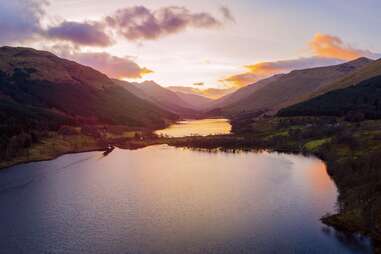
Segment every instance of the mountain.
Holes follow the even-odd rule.
[[[321,95],[333,90],[349,87],[360,83],[361,82],[371,78],[374,77],[381,75],[381,59],[371,62],[360,68],[359,68],[350,74],[339,80],[330,84],[330,85],[317,90],[312,96],[316,96]],[[364,58],[359,58],[361,59],[365,62],[368,62],[368,59]]]
[[[238,90],[237,91],[222,97],[221,98],[214,101],[209,104],[208,108],[222,108],[227,105],[232,105],[238,103],[244,99],[249,95],[254,93],[268,84],[274,82],[284,75],[285,74],[278,74],[266,79],[261,80],[253,84],[244,87]]]
[[[220,109],[221,114],[230,115],[234,115],[239,113],[256,112],[262,111],[272,114],[285,107],[295,104],[313,96],[313,94],[322,89],[328,89],[334,83],[350,75],[372,63],[374,61],[366,58],[359,58],[359,59],[342,64],[332,66],[322,67],[293,71],[287,74],[279,75],[260,81],[255,84],[240,89],[232,94],[222,98],[217,101],[211,110]]]
[[[215,100],[222,97],[232,93],[237,89],[233,88],[209,88],[205,87],[201,88],[190,87],[182,86],[171,86],[167,88],[171,90],[171,91],[184,93],[197,95],[200,96]]]
[[[345,88],[335,90],[301,103],[289,107],[281,110],[277,113],[281,116],[329,116],[346,117],[350,120],[374,119],[381,119],[381,75],[367,80],[363,81],[356,85]]]
[[[190,105],[193,109],[198,110],[204,110],[209,104],[213,102],[213,100],[206,97],[194,94],[179,92],[174,92],[188,105]]]
[[[45,123],[49,124],[51,119],[60,119],[66,122],[111,124],[153,128],[165,126],[166,122],[178,119],[176,115],[160,108],[151,103],[141,99],[117,85],[105,75],[93,69],[65,59],[60,58],[51,53],[28,48],[0,47],[0,111],[3,117],[14,112],[18,113],[14,116],[16,122],[25,122],[24,116],[28,116],[37,121],[45,119]]]
[[[117,85],[122,87],[127,90],[131,93],[140,98],[147,101],[154,102],[150,97],[149,95],[148,95],[142,90],[132,83],[129,83],[131,82],[115,79],[113,79],[113,82]]]
[[[189,104],[184,100],[176,93],[159,85],[153,81],[147,81],[140,83],[132,83],[124,81],[118,80],[113,80],[117,84],[123,87],[138,97],[151,102],[160,107],[166,110],[174,113],[179,115],[183,117],[190,117],[188,118],[198,117],[200,114],[196,108]]]

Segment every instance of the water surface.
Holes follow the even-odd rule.
[[[66,155],[51,161],[26,164],[0,171],[0,253],[127,253],[131,254],[166,253],[364,253],[370,250],[365,241],[356,241],[322,225],[319,220],[323,214],[334,211],[337,194],[336,187],[327,174],[324,163],[314,158],[273,153],[212,153],[174,148],[163,145],[149,147],[135,151],[115,149],[109,156],[103,157],[101,152]]]
[[[164,135],[172,137],[179,137],[197,135],[202,136],[222,134],[229,134],[231,130],[231,125],[228,119],[203,119],[201,120],[189,120],[181,121],[175,124],[174,124],[163,130],[156,131],[155,133],[159,135]]]

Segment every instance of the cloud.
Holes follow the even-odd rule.
[[[73,50],[73,48],[57,45],[51,49],[62,57],[72,60],[84,65],[89,66],[103,73],[112,78],[116,78],[120,79],[125,78],[141,78],[146,75],[154,72],[149,69],[140,66],[128,57],[119,57],[111,55],[105,52],[88,52],[84,53]]]
[[[112,15],[106,18],[106,23],[112,28],[116,30],[119,34],[132,41],[139,40],[153,40],[185,30],[190,27],[197,28],[215,28],[223,24],[211,15],[211,14],[204,12],[193,13],[185,7],[166,7],[155,10],[151,10],[143,6],[136,6],[129,8],[121,9],[117,11]]]
[[[348,44],[344,43],[339,37],[327,34],[317,33],[309,43],[309,46],[313,53],[318,56],[325,57],[335,58],[343,60],[352,60],[361,57],[379,58],[380,54],[374,53],[368,50],[357,49]]]
[[[229,21],[235,23],[236,21],[229,8],[225,6],[221,6],[220,9],[221,12],[224,18]]]
[[[242,73],[230,76],[220,80],[223,83],[228,86],[237,88],[251,84],[276,74],[285,73],[289,72],[293,70],[302,69],[313,68],[322,66],[326,66],[338,64],[361,57],[380,58],[381,54],[375,53],[368,50],[357,49],[343,42],[343,40],[336,36],[325,34],[317,33],[308,44],[309,47],[314,56],[302,58],[269,62],[261,62],[256,64],[244,66],[248,70]]]
[[[213,99],[217,99],[235,91],[236,90],[232,88],[224,89],[214,88],[202,89],[190,87],[177,86],[173,86],[171,87],[167,87],[171,90],[176,92],[180,92],[192,94],[199,95]]]
[[[194,12],[184,7],[175,6],[165,7],[153,10],[143,6],[136,6],[118,10],[106,17],[97,20],[80,22],[76,21],[64,20],[58,25],[47,24],[43,27],[40,19],[49,20],[49,16],[45,15],[44,8],[48,0],[0,0],[0,43],[11,43],[18,42],[29,39],[41,40],[41,37],[57,42],[70,42],[76,46],[84,46],[107,47],[114,43],[113,35],[118,35],[131,41],[154,40],[173,34],[184,31],[189,28],[206,29],[221,27],[224,23],[207,12]],[[221,10],[225,19],[232,19],[231,13],[225,6]]]
[[[198,83],[193,83],[193,86],[204,86],[204,82],[196,82]]]
[[[30,38],[36,34],[40,32],[41,28],[40,21],[44,13],[44,8],[47,3],[43,0],[0,0],[0,43],[5,44],[23,41]]]
[[[71,42],[76,45],[93,46],[97,46],[104,47],[109,46],[113,44],[113,40],[108,36],[104,30],[104,26],[98,23],[92,22],[93,23],[83,22],[85,23],[65,21],[57,26],[53,26],[48,28],[45,33],[45,36],[49,38],[54,39]]]
[[[227,77],[219,81],[226,85],[232,87],[238,88],[252,84],[256,82],[262,78],[253,73],[247,72],[243,73],[230,76]]]
[[[259,80],[269,77],[276,74],[285,73],[289,72],[293,70],[311,68],[338,64],[344,62],[341,60],[333,58],[317,57],[309,57],[307,58],[301,58],[297,59],[285,60],[270,62],[261,62],[256,64],[250,65],[245,66],[247,72],[235,75],[230,76],[220,81],[229,86],[238,88],[244,86],[255,83]]]

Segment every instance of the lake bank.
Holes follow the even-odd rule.
[[[282,248],[292,253],[303,253],[318,250],[328,253],[371,253],[367,239],[346,238],[343,234],[325,226],[318,220],[323,213],[335,211],[337,192],[336,187],[328,175],[324,163],[316,158],[267,152],[234,153],[197,151],[160,145],[136,150],[116,149],[105,158],[101,152],[94,152],[66,155],[54,160],[22,165],[0,172],[2,212],[3,223],[0,232],[4,241],[0,241],[0,248],[11,253],[14,248],[32,253],[53,252],[58,249],[65,252],[110,253],[128,252],[133,253],[237,253],[272,253]]]
[[[30,146],[19,151],[17,156],[12,156],[12,159],[0,161],[0,169],[24,163],[39,161],[50,160],[65,154],[95,151],[104,151],[110,145],[126,149],[136,149],[157,144],[169,144],[175,141],[171,139],[178,139],[183,140],[185,136],[200,135],[202,136],[216,134],[226,134],[230,133],[231,127],[229,120],[225,119],[213,118],[215,119],[190,120],[186,120],[170,124],[164,129],[155,131],[141,130],[131,131],[127,126],[97,126],[75,127],[66,126],[62,128],[57,132],[51,132],[45,137]]]
[[[18,158],[18,161],[8,163],[8,166],[29,161],[52,159],[64,154],[76,152],[99,150],[104,150],[107,143],[125,149],[135,149],[157,144],[166,144],[177,147],[186,147],[194,149],[216,149],[233,151],[237,150],[254,151],[263,149],[288,153],[310,154],[319,157],[328,164],[328,171],[339,188],[339,194],[340,213],[323,217],[323,222],[338,229],[349,232],[359,232],[370,236],[375,240],[376,248],[381,238],[378,229],[380,224],[378,214],[379,204],[377,200],[379,196],[377,177],[373,175],[375,166],[376,168],[379,149],[377,145],[378,123],[370,122],[362,125],[343,123],[337,126],[350,130],[354,134],[350,139],[338,130],[325,135],[325,130],[332,127],[332,124],[320,123],[319,127],[313,124],[305,129],[305,123],[295,123],[279,127],[279,123],[274,124],[271,119],[266,122],[258,123],[255,130],[250,130],[251,135],[240,131],[234,135],[228,135],[197,137],[160,138],[153,136],[144,137],[131,135],[127,138],[110,139],[105,142],[98,143],[96,139],[88,136],[56,136],[51,139],[46,140],[31,149],[29,155]],[[323,132],[310,133],[311,130],[318,130]],[[303,128],[298,128],[302,124]]]
[[[376,253],[380,253],[381,233],[381,176],[379,172],[381,165],[381,133],[379,129],[381,121],[377,120],[364,121],[360,123],[353,123],[333,118],[305,117],[288,118],[246,119],[239,121],[232,121],[235,136],[198,138],[184,142],[177,142],[175,146],[184,146],[205,149],[214,149],[222,146],[224,150],[233,150],[267,149],[271,151],[278,151],[287,153],[310,154],[316,156],[326,162],[328,166],[328,171],[338,187],[339,193],[338,203],[340,208],[339,213],[323,217],[323,222],[336,228],[349,232],[365,234],[371,237],[374,241]]]

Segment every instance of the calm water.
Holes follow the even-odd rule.
[[[172,148],[164,145],[150,147],[134,151],[117,149],[105,158],[100,152],[66,155],[51,161],[26,164],[0,171],[0,253],[127,253],[131,254],[164,253],[361,253],[369,251],[366,242],[347,237],[323,226],[318,220],[324,213],[334,211],[337,194],[335,186],[326,173],[325,165],[317,159],[273,153],[212,153]]]
[[[179,137],[195,135],[205,136],[209,135],[224,134],[229,134],[231,130],[231,125],[227,119],[204,119],[202,120],[190,120],[182,121],[170,126],[163,130],[156,131],[155,133],[159,135],[166,135],[172,137]]]

